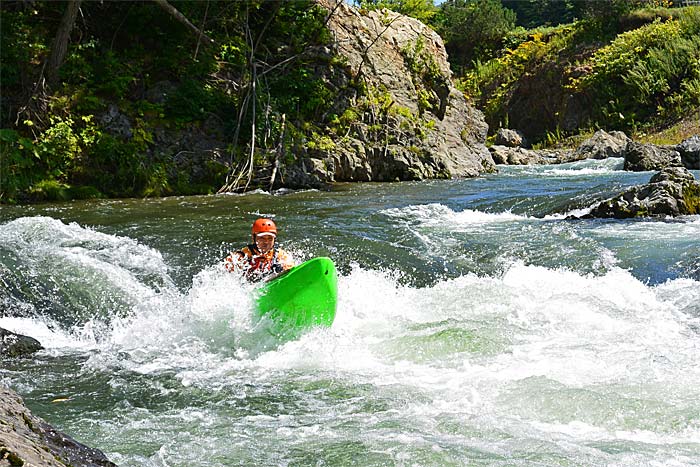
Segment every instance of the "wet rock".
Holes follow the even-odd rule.
[[[78,442],[69,436],[56,430],[40,418],[34,416],[24,404],[21,398],[14,392],[6,388],[0,387],[0,466],[63,467],[69,466],[76,467],[117,467],[100,451],[86,446]]]
[[[504,146],[513,148],[520,147],[529,147],[526,140],[522,133],[516,130],[500,128],[496,134],[495,141],[495,145]]]
[[[668,167],[653,176],[648,184],[631,187],[622,194],[598,204],[589,213],[581,218],[615,218],[619,219],[639,217],[659,217],[700,214],[700,184],[688,170],[682,167]]]
[[[624,152],[627,145],[631,140],[624,132],[617,131],[613,131],[609,133],[601,129],[595,132],[593,136],[582,143],[574,152],[577,159],[605,159],[611,157],[624,157]]]
[[[681,162],[680,153],[673,148],[662,147],[651,144],[644,144],[636,142],[630,142],[626,147],[624,154],[625,161],[623,169],[631,171],[642,171],[661,170],[668,167],[677,167],[682,165]]]
[[[13,357],[25,357],[44,348],[41,345],[36,339],[11,332],[0,327],[0,356]]]
[[[680,154],[682,163],[688,170],[700,170],[700,135],[695,135],[680,143],[676,148]]]
[[[553,164],[558,164],[572,161],[573,152],[566,150],[530,150],[523,148],[515,148],[497,145],[489,147],[493,159],[497,164],[516,165],[530,165]]]

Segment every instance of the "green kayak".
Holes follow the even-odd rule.
[[[270,319],[272,325],[270,330],[273,334],[284,337],[294,337],[302,331],[315,326],[331,326],[335,317],[337,297],[337,274],[333,261],[326,257],[318,257],[305,262],[281,274],[263,285],[257,300],[257,311],[260,317],[264,316]]]

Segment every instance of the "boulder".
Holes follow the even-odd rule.
[[[111,104],[106,112],[102,113],[99,117],[99,122],[110,135],[124,139],[130,139],[133,135],[131,122],[127,116],[120,112],[119,108],[115,105]]]
[[[489,148],[493,159],[497,164],[516,165],[558,164],[572,161],[572,151],[564,150],[530,150],[518,147],[518,148],[509,147],[498,145],[494,145]]]
[[[495,145],[505,146],[513,148],[518,147],[527,147],[528,145],[523,135],[519,131],[510,129],[499,128],[496,134],[495,141]]]
[[[20,357],[27,356],[44,348],[41,345],[36,339],[11,332],[0,327],[0,357]]]
[[[468,104],[463,94],[454,85],[443,41],[437,33],[418,20],[385,9],[365,11],[335,0],[317,0],[318,4],[332,13],[327,24],[334,39],[330,51],[322,50],[317,53],[339,58],[345,65],[313,70],[315,74],[322,76],[336,96],[332,114],[346,117],[347,130],[341,136],[330,131],[323,135],[326,141],[297,154],[297,164],[283,168],[284,185],[293,186],[295,180],[314,181],[321,184],[336,181],[383,181],[470,177],[497,170],[485,143],[488,128],[482,113]],[[332,60],[318,61],[327,64]]]
[[[57,431],[43,420],[32,414],[18,395],[9,389],[0,387],[0,467],[22,466],[41,467],[117,467],[101,451],[85,446],[64,433]]]
[[[688,170],[700,170],[700,135],[695,135],[680,143],[675,149],[680,153],[682,163]]]
[[[659,217],[700,214],[700,184],[688,170],[682,167],[668,167],[653,176],[648,184],[631,187],[622,194],[598,204],[589,213],[581,218],[615,218],[620,219],[638,217]]]
[[[611,157],[624,157],[624,152],[627,145],[631,140],[624,132],[617,131],[613,131],[609,133],[601,129],[594,133],[592,137],[584,141],[574,152],[577,159],[603,159]]]
[[[663,147],[650,144],[644,144],[636,142],[630,142],[626,147],[624,154],[625,161],[624,164],[624,170],[635,171],[644,171],[661,170],[668,167],[677,167],[682,165],[681,162],[680,153],[674,148]]]

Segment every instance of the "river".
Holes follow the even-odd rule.
[[[33,412],[87,445],[101,449],[119,466],[625,466],[700,466],[700,215],[670,220],[565,220],[566,214],[583,212],[592,200],[616,194],[628,186],[647,182],[652,174],[623,172],[621,158],[551,166],[501,167],[499,173],[476,179],[375,184],[340,184],[328,193],[314,190],[137,200],[98,200],[46,205],[0,206],[0,327],[37,338],[46,349],[27,360],[1,360],[0,382],[19,392]],[[251,316],[253,287],[221,269],[226,253],[247,243],[254,218],[273,215],[280,229],[280,243],[298,259],[331,256],[339,269],[339,303],[333,327],[309,331],[295,341],[275,342]]]

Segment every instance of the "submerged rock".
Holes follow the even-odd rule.
[[[620,195],[600,203],[593,208],[590,213],[579,218],[615,218],[619,219],[639,217],[658,217],[700,214],[700,184],[688,170],[682,167],[670,167],[663,170],[653,176],[648,184],[632,187]]]
[[[24,404],[21,398],[14,392],[6,388],[0,387],[0,466],[63,467],[69,466],[78,467],[117,467],[100,451],[86,446],[78,442],[69,436],[56,430],[40,418],[34,416]]]
[[[651,144],[644,144],[636,142],[630,142],[626,147],[624,154],[625,160],[624,169],[631,171],[640,171],[661,170],[668,167],[677,167],[682,166],[681,162],[680,153],[673,148],[662,147]]]
[[[19,357],[26,356],[43,349],[40,343],[36,339],[11,332],[0,327],[0,357],[4,356],[11,357]]]

